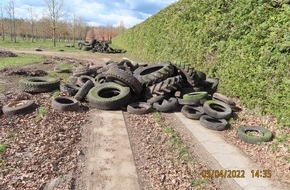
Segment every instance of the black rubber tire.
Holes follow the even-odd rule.
[[[160,63],[153,65],[152,65],[145,67],[140,67],[134,71],[134,74],[133,74],[143,85],[148,86],[162,81],[169,77],[173,76],[175,74],[175,70],[173,65],[171,63],[167,62],[162,62],[164,63]]]
[[[178,73],[182,76],[182,78],[186,81],[192,86],[196,86],[197,81],[198,77],[196,73],[196,71],[194,67],[190,65],[182,64],[175,64],[176,68],[178,69]]]
[[[202,115],[200,118],[200,124],[205,127],[212,130],[221,131],[228,129],[229,125],[227,121],[224,119],[217,119],[212,117],[208,115]]]
[[[217,78],[210,78],[206,79],[206,80],[203,85],[205,89],[205,91],[206,91],[210,94],[215,94],[213,93],[217,92],[218,87],[219,83],[219,79]]]
[[[116,80],[117,80],[129,87],[130,87],[133,93],[139,95],[141,92],[143,88],[141,83],[129,72],[122,70],[117,67],[111,67],[103,74],[107,79],[108,81],[113,82]]]
[[[3,112],[3,114],[10,116],[18,114],[26,114],[31,112],[35,110],[36,106],[34,102],[31,100],[19,100],[21,101],[16,101],[3,106],[2,110]]]
[[[94,83],[95,83],[95,79],[89,76],[83,75],[81,76],[79,76],[77,80],[76,85],[80,86],[81,87],[89,80],[90,80]]]
[[[78,101],[76,99],[68,97],[60,96],[59,97],[53,98],[51,103],[51,107],[58,110],[63,111],[77,111],[79,108]]]
[[[148,99],[147,98],[147,103],[151,104],[151,105],[156,102],[162,102],[165,98],[165,96],[161,95],[157,95],[159,96],[154,96]]]
[[[223,102],[227,104],[232,107],[233,105],[233,107],[236,106],[236,103],[230,98],[222,94],[218,93],[214,93],[212,98],[215,100],[218,100]]]
[[[20,88],[22,91],[29,92],[37,92],[35,93],[44,92],[48,92],[53,91],[57,89],[59,89],[60,82],[57,79],[49,77],[32,77],[34,78],[29,78],[21,79],[19,82]]]
[[[87,45],[89,46],[86,45],[84,46],[83,46],[81,50],[86,51],[88,51],[92,49],[92,46]]]
[[[208,95],[208,93],[204,91],[199,91],[201,92],[195,92],[184,94],[183,97],[184,100],[195,100],[199,101],[206,98]]]
[[[79,88],[75,86],[67,84],[61,84],[60,87],[60,91],[66,93],[67,93],[71,96],[73,96],[78,92]]]
[[[88,80],[78,91],[75,95],[74,98],[79,101],[83,100],[91,89],[95,86],[93,82],[90,80]]]
[[[252,144],[256,144],[260,142],[266,142],[271,141],[273,136],[272,132],[262,127],[254,126],[242,126],[237,129],[237,132],[240,139],[247,143]],[[254,131],[264,134],[262,135],[264,136],[258,137],[251,136],[247,134],[247,131]]]
[[[179,98],[178,99],[178,103],[181,105],[186,105],[199,106],[200,105],[200,101],[194,100],[186,100]]]
[[[71,73],[71,70],[67,68],[62,69],[57,67],[55,67],[54,70],[55,72],[60,73]]]
[[[221,119],[229,119],[232,115],[232,111],[230,107],[225,103],[220,101],[214,100],[209,100],[205,102],[204,102],[203,106],[205,113],[214,118]]]
[[[206,80],[206,74],[204,72],[197,70],[196,69],[196,73],[198,80],[199,84]]]
[[[177,99],[173,97],[172,97],[168,100],[165,99],[161,102],[156,102],[153,104],[153,108],[154,108],[159,111],[162,112],[171,112],[175,110],[178,106],[179,104]]]
[[[149,104],[145,102],[136,102],[129,104],[127,107],[127,111],[128,113],[140,115],[147,114],[153,111],[152,106]]]
[[[146,88],[146,96],[148,97],[152,97],[152,94],[156,94],[161,95],[166,94],[173,93],[178,90],[182,88],[183,84],[183,80],[181,76],[179,74],[178,76],[172,77],[170,77],[163,81]]]
[[[181,111],[185,117],[186,116],[188,118],[195,120],[199,120],[201,116],[205,114],[203,107],[199,106],[197,106],[199,107],[186,105],[182,107]]]
[[[109,110],[118,109],[125,106],[130,102],[131,94],[130,89],[129,87],[125,87],[121,85],[111,82],[106,83],[100,84],[95,87],[91,89],[87,95],[87,98],[91,107],[100,109]]]

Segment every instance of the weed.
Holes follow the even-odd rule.
[[[0,153],[4,151],[5,151],[5,150],[7,146],[0,143]]]
[[[46,108],[44,106],[40,106],[38,109],[38,113],[35,118],[35,122],[39,122],[44,116],[46,112]]]
[[[198,179],[193,179],[191,182],[191,187],[195,187],[200,186],[200,185],[208,182],[208,180],[207,179],[203,179],[197,178]]]

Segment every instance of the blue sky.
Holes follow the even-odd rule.
[[[141,22],[157,12],[162,9],[179,0],[64,0],[64,5],[65,9],[72,13],[75,12],[76,16],[82,17],[85,22],[90,25],[112,25],[117,26],[122,20],[126,27],[130,27]],[[45,9],[45,5],[44,0],[14,0],[16,9],[15,8],[15,13],[17,18],[29,18],[29,8],[33,8],[33,12],[37,18],[41,18]],[[5,8],[7,5],[9,0],[0,0],[0,6]]]

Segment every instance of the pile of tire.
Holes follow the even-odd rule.
[[[94,39],[90,42],[80,42],[78,43],[78,47],[80,50],[87,51],[91,51],[93,53],[97,52],[104,53],[126,53],[126,50],[118,49],[114,49],[111,47],[110,47],[108,42],[102,41],[98,41]]]

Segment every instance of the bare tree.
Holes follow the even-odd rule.
[[[1,5],[0,10],[0,14],[1,18],[0,16],[1,22],[1,33],[2,39],[4,42],[5,38],[5,29],[4,22],[5,24],[4,15],[3,7]]]
[[[32,7],[30,6],[28,10],[29,11],[29,15],[30,29],[31,40],[33,43],[34,39],[35,34],[34,36],[35,24],[35,17]]]
[[[65,13],[64,7],[63,0],[43,0],[45,1],[47,10],[48,10],[47,15],[50,20],[50,22],[52,30],[53,45],[56,46],[56,32],[57,24],[61,17],[65,16],[66,12]]]
[[[6,10],[10,20],[10,30],[11,40],[12,42],[14,37],[14,41],[16,44],[16,32],[15,34],[16,29],[15,14],[15,1],[13,0],[9,0],[8,4],[6,8]]]

